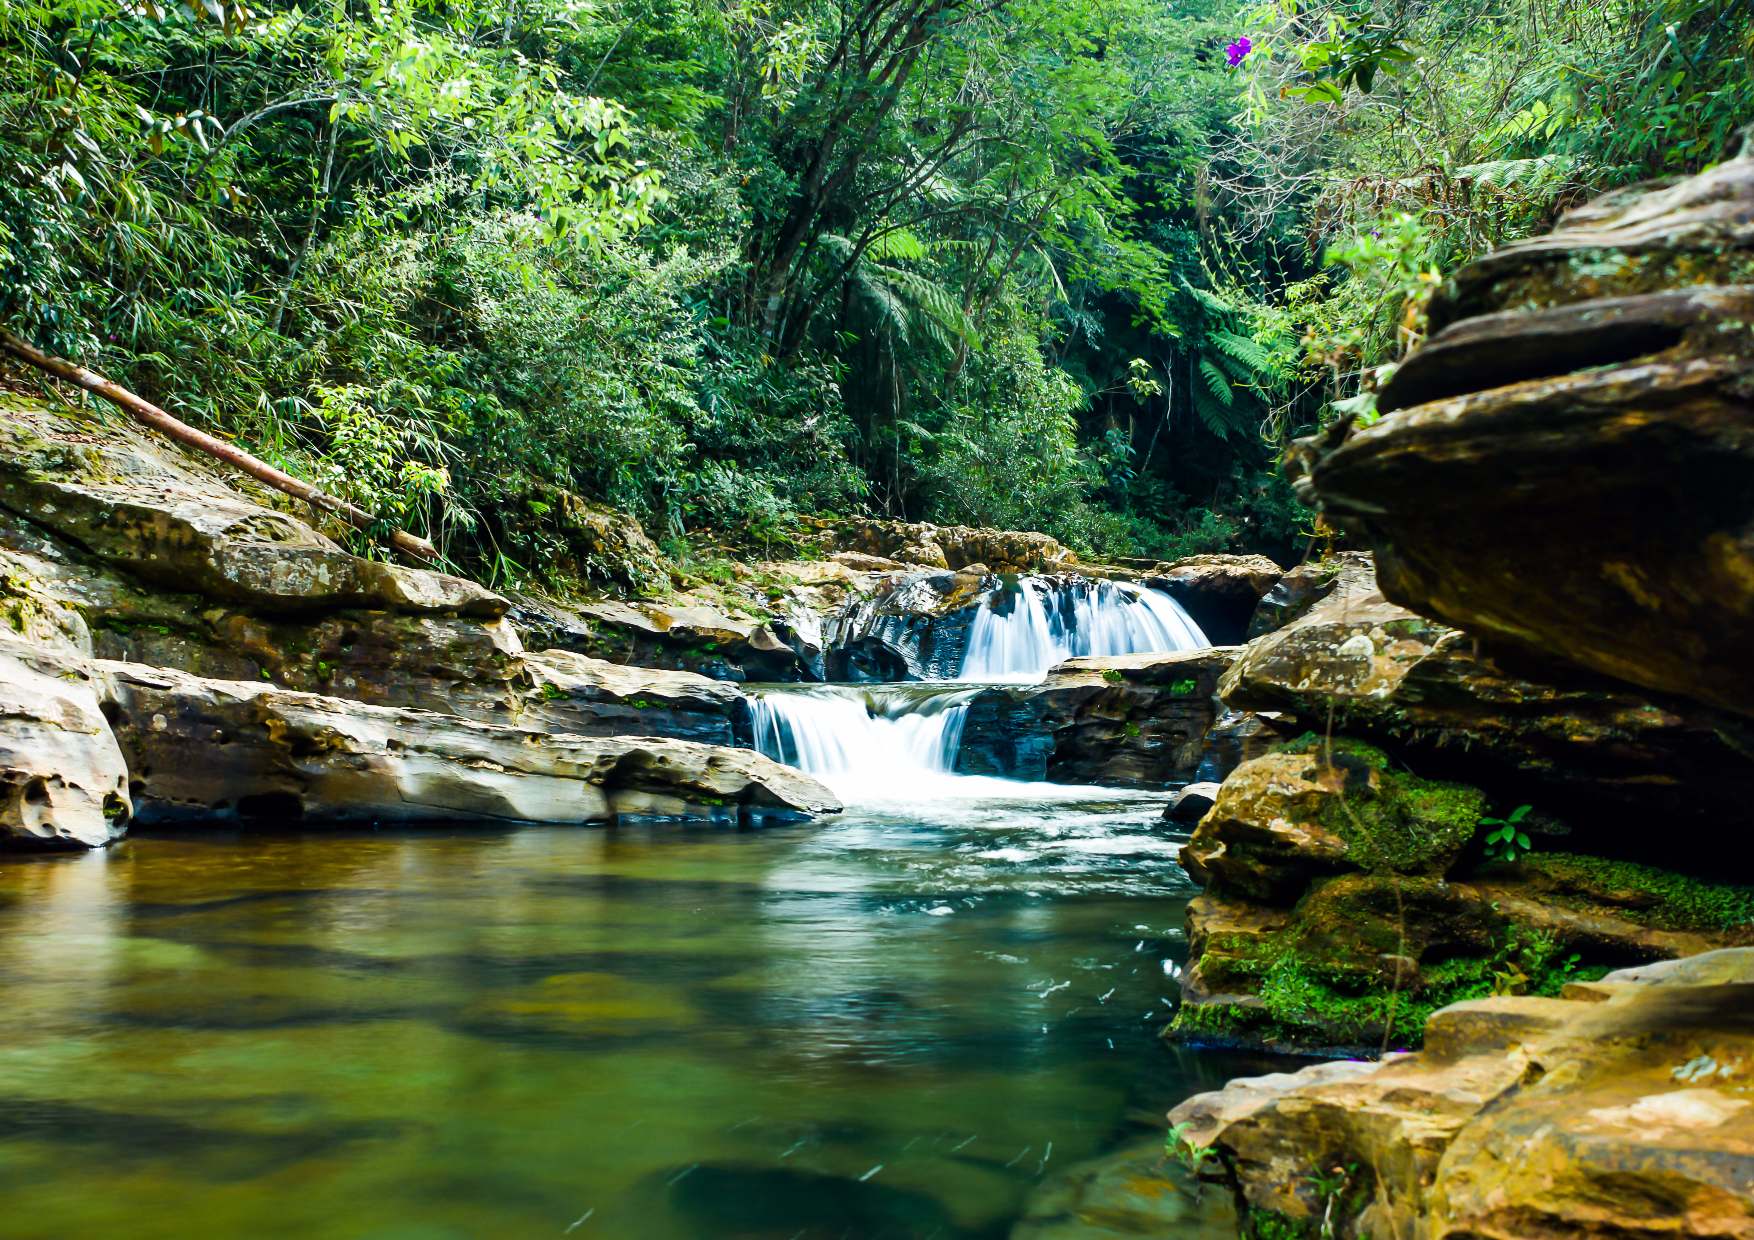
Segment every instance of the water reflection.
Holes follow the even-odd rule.
[[[570,1234],[649,1238],[1006,1236],[1031,1192],[1078,1162],[1149,1131],[1169,1103],[1237,1066],[1171,1054],[1158,1044],[1187,891],[1152,802],[1054,790],[921,812],[902,801],[829,824],[753,831],[662,829],[139,839],[106,855],[0,863],[0,1187],[9,1201],[0,1236],[461,1237]]]

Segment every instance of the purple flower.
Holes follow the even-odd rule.
[[[1233,68],[1239,66],[1252,50],[1252,41],[1246,36],[1239,36],[1233,42],[1226,46],[1225,51],[1229,65]]]

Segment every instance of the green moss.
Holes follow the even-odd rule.
[[[1140,726],[1135,722],[1129,721],[1125,723],[1123,730],[1126,736],[1133,739],[1137,738],[1142,734]]]
[[[1719,884],[1635,863],[1567,853],[1539,853],[1521,859],[1519,867],[1539,874],[1587,901],[1612,906],[1613,911],[1650,928],[1681,931],[1729,931],[1754,927],[1754,887]]]
[[[1390,766],[1390,760],[1386,752],[1372,745],[1347,737],[1326,737],[1313,732],[1306,732],[1295,738],[1270,747],[1269,753],[1303,753],[1326,759],[1331,753],[1335,758],[1348,757],[1377,770],[1387,770]]]
[[[1241,1234],[1249,1240],[1314,1240],[1319,1234],[1319,1223],[1312,1218],[1296,1219],[1279,1212],[1250,1207],[1241,1221]]]
[[[1183,697],[1194,695],[1198,689],[1198,682],[1193,679],[1178,679],[1169,686],[1172,696]]]
[[[1253,992],[1260,1006],[1183,1004],[1170,1029],[1177,1037],[1248,1041],[1299,1049],[1387,1044],[1396,1049],[1419,1047],[1429,1016],[1450,1004],[1497,994],[1557,995],[1566,982],[1598,978],[1606,969],[1581,967],[1579,956],[1566,952],[1550,934],[1507,923],[1489,951],[1423,963],[1416,974],[1397,987],[1383,971],[1350,956],[1325,961],[1298,947],[1296,926],[1266,939],[1235,935],[1209,941],[1197,967],[1202,977],[1215,984]]]
[[[1125,679],[1124,675],[1119,669],[1109,668],[1101,672],[1102,679],[1110,683],[1122,683]]]
[[[1376,747],[1346,738],[1324,739],[1308,734],[1282,747],[1281,752],[1306,753],[1319,762],[1329,762],[1347,774],[1342,794],[1328,799],[1317,821],[1347,842],[1349,860],[1371,873],[1441,873],[1473,836],[1486,805],[1483,793],[1470,786],[1426,779],[1391,769],[1387,755]]]

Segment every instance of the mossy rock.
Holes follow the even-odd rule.
[[[1200,824],[1183,854],[1184,864],[1196,878],[1219,890],[1232,889],[1254,898],[1290,903],[1317,878],[1350,871],[1436,877],[1449,871],[1473,837],[1486,804],[1483,793],[1466,785],[1425,779],[1394,769],[1384,751],[1350,739],[1305,737],[1242,765],[1224,782],[1214,807]]]

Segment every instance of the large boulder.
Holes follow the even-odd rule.
[[[1192,779],[1201,768],[1206,738],[1219,712],[1214,691],[1236,648],[1212,647],[1172,653],[1074,658],[1057,666],[1041,684],[984,689],[968,706],[957,767],[964,772],[1052,782],[1155,788]]]
[[[565,824],[602,823],[628,815],[731,820],[765,815],[798,816],[838,811],[838,800],[810,777],[749,751],[660,738],[585,737],[474,723],[419,710],[380,707],[245,682],[212,680],[133,664],[101,662],[94,665],[107,680],[106,707],[127,762],[136,818],[142,825],[239,820],[277,825],[300,823],[499,821]]]
[[[1671,698],[1655,698],[1595,675],[1563,669],[1550,680],[1510,670],[1466,634],[1389,602],[1377,591],[1367,569],[1349,569],[1344,583],[1294,621],[1244,646],[1219,688],[1221,698],[1232,707],[1275,714],[1292,727],[1339,731],[1385,744],[1424,769],[1488,784],[1504,798],[1564,809],[1591,838],[1591,846],[1661,859],[1666,850],[1646,829],[1651,816],[1700,822],[1748,816],[1747,788],[1754,785],[1754,727],[1742,719]]]
[[[1339,522],[1374,544],[1386,598],[1540,659],[1565,661],[1659,694],[1684,696],[1745,716],[1754,710],[1754,385],[1754,158],[1742,157],[1675,185],[1620,192],[1567,215],[1552,234],[1506,247],[1462,270],[1432,307],[1432,339],[1404,364],[1380,396],[1381,421],[1303,445],[1301,488]]]
[[[1184,1102],[1169,1115],[1179,1137],[1194,1149],[1215,1151],[1212,1165],[1237,1188],[1252,1234],[1389,1238],[1416,1235],[1446,1240],[1487,1237],[1725,1237],[1754,1235],[1754,1107],[1746,1097],[1745,1065],[1754,1060],[1754,949],[1717,952],[1568,988],[1565,997],[1500,996],[1448,1007],[1429,1018],[1423,1052],[1370,1063],[1320,1064],[1298,1072],[1242,1080]]]
[[[46,656],[42,650],[0,637],[0,848],[40,849],[101,847],[120,837],[131,809],[126,766],[102,711],[96,686],[81,662]]]
[[[19,401],[0,422],[0,506],[136,577],[176,591],[192,592],[265,612],[297,612],[348,607],[492,617],[503,614],[510,604],[496,593],[461,578],[362,559],[349,554],[300,519],[251,500],[207,471],[189,466],[185,455],[150,439],[138,428],[104,423],[102,438],[85,433],[73,416]]]

